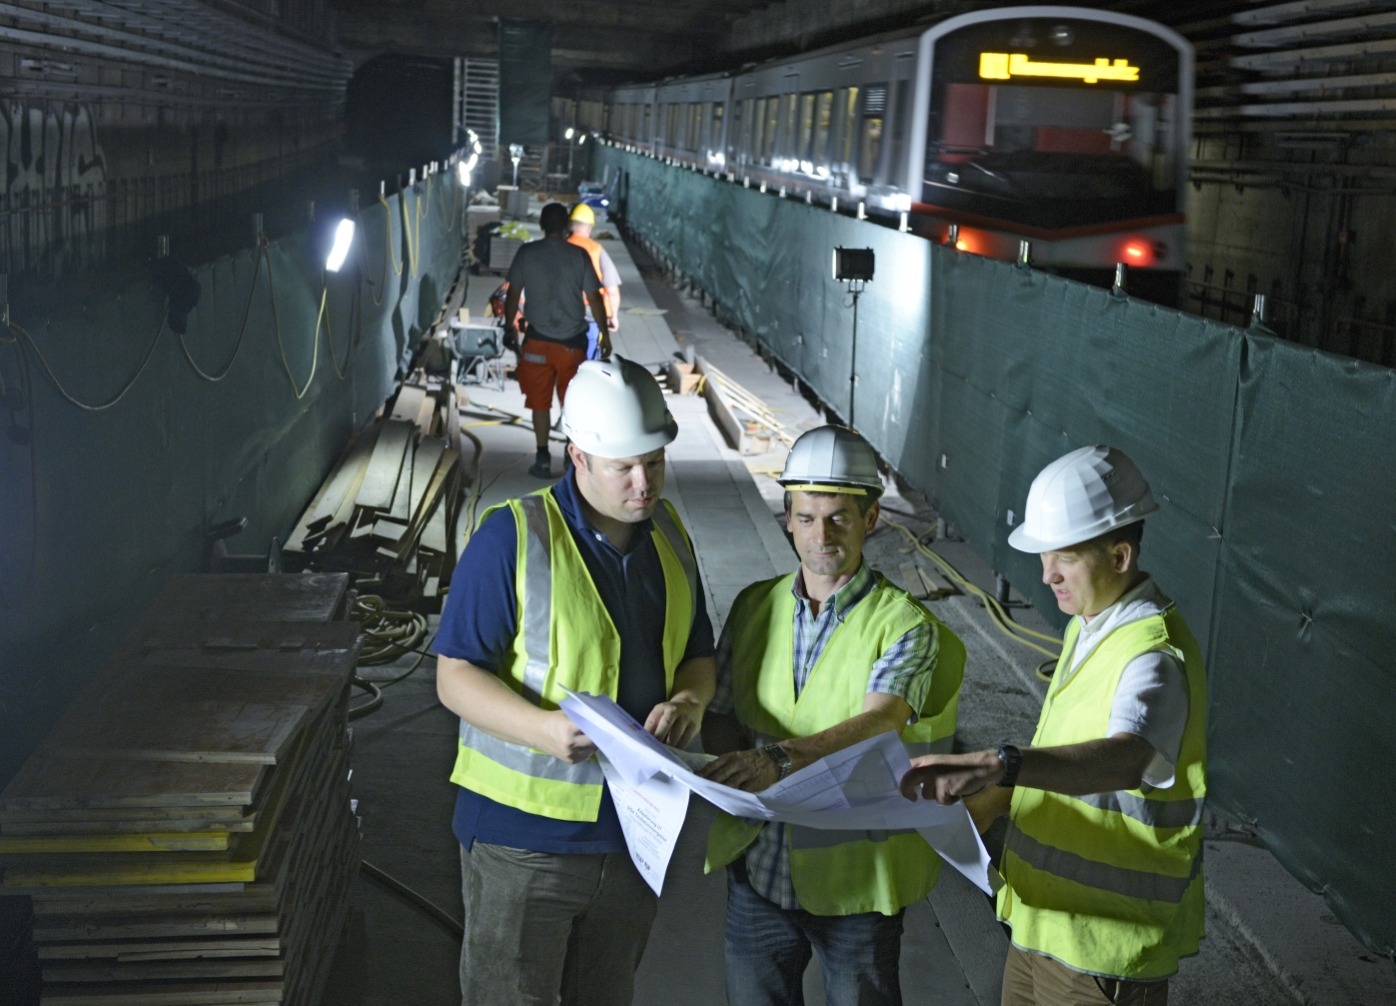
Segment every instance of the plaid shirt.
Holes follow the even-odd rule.
[[[872,591],[878,581],[865,562],[854,576],[822,605],[818,615],[812,615],[801,568],[791,588],[796,600],[793,630],[793,660],[795,691],[798,698],[837,626],[847,618],[849,612]],[[882,693],[902,697],[911,707],[913,724],[930,691],[936,651],[933,624],[928,621],[905,633],[874,662],[867,689],[868,693]],[[785,823],[768,823],[746,853],[746,866],[752,888],[761,896],[787,910],[800,908],[792,883]],[[725,628],[717,649],[717,689],[707,712],[726,715],[733,712],[731,646],[730,632]]]

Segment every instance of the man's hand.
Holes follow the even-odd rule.
[[[686,748],[700,733],[705,706],[694,697],[675,695],[671,700],[657,704],[646,719],[644,729],[662,742],[677,748]]]
[[[608,318],[608,331],[613,332],[618,331],[618,318],[613,315]]]
[[[911,759],[912,768],[902,778],[900,788],[905,798],[914,802],[919,797],[933,799],[942,804],[953,804],[963,797],[979,792],[1003,779],[1004,767],[994,750],[957,755],[929,755]]]
[[[981,834],[985,833],[997,819],[1010,813],[1013,789],[994,786],[990,786],[980,792],[963,797],[963,803],[969,812],[977,831]]]
[[[604,360],[609,359],[612,353],[612,344],[609,333],[608,327],[601,327],[598,338],[598,353],[600,358]]]
[[[698,774],[704,778],[748,792],[760,792],[779,781],[780,771],[773,760],[761,749],[748,749],[723,755],[702,768]]]
[[[546,732],[547,743],[540,749],[569,764],[578,764],[587,760],[596,753],[596,747],[576,725],[560,710],[550,714]]]

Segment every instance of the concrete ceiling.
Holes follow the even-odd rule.
[[[555,69],[578,71],[585,80],[600,82],[608,78],[661,75],[669,69],[711,57],[734,20],[771,0],[510,0],[335,0],[339,46],[358,63],[385,52],[447,57],[464,56],[493,57],[496,53],[497,20],[503,17],[547,21],[553,25],[553,62]]]

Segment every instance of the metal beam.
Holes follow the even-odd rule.
[[[1234,57],[1227,60],[1222,64],[1235,69],[1263,71],[1278,70],[1312,64],[1317,64],[1370,56],[1385,56],[1396,52],[1396,39],[1380,39],[1359,42]]]
[[[1222,85],[1198,89],[1195,93],[1196,99],[1232,98],[1244,95],[1269,96],[1310,92],[1328,93],[1362,87],[1374,87],[1396,85],[1396,72],[1328,77],[1309,77],[1280,80],[1264,80]]]
[[[1231,44],[1245,48],[1272,48],[1309,42],[1346,38],[1374,33],[1378,34],[1389,33],[1396,29],[1396,12],[1384,13],[1269,29],[1233,35],[1229,40]]]
[[[1331,115],[1396,111],[1396,98],[1362,99],[1248,104],[1233,106],[1195,109],[1194,120],[1235,118],[1240,117],[1283,117]]]

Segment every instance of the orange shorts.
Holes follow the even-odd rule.
[[[568,385],[587,355],[586,348],[571,348],[555,342],[536,339],[526,339],[520,349],[516,378],[526,397],[526,408],[535,411],[550,410],[555,387],[559,402],[564,401]]]

